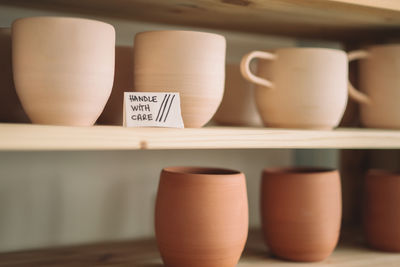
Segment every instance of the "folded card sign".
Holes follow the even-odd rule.
[[[180,97],[179,93],[154,93],[132,92],[124,92],[124,126],[129,127],[161,127],[180,128],[184,128],[184,126],[181,114],[180,103]]]

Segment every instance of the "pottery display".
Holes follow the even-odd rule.
[[[207,123],[215,113],[222,99],[224,90],[226,41],[224,37],[220,35],[211,33],[190,31],[151,31],[137,34],[134,41],[134,90],[140,92],[179,92],[181,99],[181,108],[184,125],[186,127],[201,127]]]
[[[244,79],[243,78],[240,72],[240,66],[237,64],[227,64],[225,74],[226,72],[224,96],[221,103],[213,119],[217,123],[221,125],[250,126],[261,126],[262,122],[257,110],[255,103],[253,85]]]
[[[262,225],[265,241],[271,252],[281,258],[294,261],[309,262],[320,261],[328,257],[336,247],[339,236],[342,210],[340,177],[337,170],[318,168],[270,168],[263,171],[262,181],[261,204]]]
[[[346,108],[348,91],[347,87],[348,79],[348,64],[346,52],[340,50],[323,48],[281,48],[274,52],[260,51],[253,51],[244,56],[241,63],[241,72],[244,78],[256,85],[255,98],[258,110],[265,125],[271,127],[321,129],[331,129],[338,126]],[[249,65],[252,59],[260,59],[257,68],[257,76],[250,71]]]
[[[19,122],[17,123],[30,122],[23,110],[15,90],[13,79],[12,68],[12,60],[11,53],[12,55],[11,42],[11,28],[0,28],[0,122]]]
[[[366,176],[364,210],[364,229],[367,242],[371,247],[385,251],[400,252],[400,192],[400,173],[396,172],[391,172],[380,170],[370,170]]]
[[[400,129],[400,106],[397,101],[400,97],[400,81],[399,77],[400,71],[400,44],[389,44],[387,45],[381,45],[371,46],[364,50],[353,51],[348,53],[349,60],[355,60],[360,59],[359,81],[361,92],[355,90],[350,83],[348,88],[357,95],[356,101],[360,102],[360,118],[361,122],[364,126],[378,128],[391,128]]]
[[[19,19],[12,23],[12,39],[14,80],[17,93],[25,111],[33,123],[42,124],[83,126],[93,125],[102,112],[111,92],[114,74],[115,36],[115,31],[112,25],[102,22],[88,19],[61,17],[32,17]]]
[[[133,91],[133,48],[128,46],[116,46],[115,51],[115,71],[114,82],[112,90],[111,95],[105,107],[103,112],[97,121],[97,123],[101,124],[114,125],[123,125],[123,106],[124,92]]]
[[[243,173],[236,171],[224,169],[192,167],[170,167],[162,170],[157,195],[155,215],[155,228],[157,243],[163,261],[166,266],[185,267],[234,267],[238,262],[246,242],[248,230],[248,207],[245,177]]]

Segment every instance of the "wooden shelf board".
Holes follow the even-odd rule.
[[[276,0],[173,0],[166,1],[162,0],[39,0],[35,1],[27,0],[0,0],[0,4],[57,11],[65,11],[84,15],[86,14],[142,21],[201,27],[244,31],[278,35],[287,35],[295,37],[354,40],[371,39],[382,41],[382,37],[397,36],[400,32],[400,1],[394,0]]]
[[[128,128],[116,126],[71,127],[24,124],[4,124],[0,125],[0,150],[127,150],[154,149],[244,149],[267,148],[328,148],[351,149],[400,149],[400,131],[390,130],[356,129],[338,129],[330,131],[318,130],[297,130],[262,128],[230,127],[208,127],[197,129],[193,128],[181,129],[155,128]]]
[[[142,240],[140,241],[134,241],[116,242],[77,246],[46,249],[28,251],[5,253],[0,253],[0,266],[54,266],[58,267],[63,266],[124,266],[147,267],[161,267],[163,266],[154,240]],[[312,264],[312,266],[331,266],[364,267],[399,266],[400,262],[400,254],[375,251],[366,247],[359,235],[347,234],[340,243],[332,255],[327,259],[321,262]],[[275,258],[269,254],[261,239],[261,232],[251,230],[245,251],[237,267],[253,267],[274,266],[287,267],[294,266],[311,266],[307,263],[299,263],[283,261]]]

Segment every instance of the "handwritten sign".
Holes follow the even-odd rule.
[[[184,126],[181,114],[180,103],[180,97],[179,93],[160,93],[128,92],[124,92],[124,126],[129,127],[161,127],[180,128],[184,128]]]

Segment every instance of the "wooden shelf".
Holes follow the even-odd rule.
[[[221,127],[208,127],[197,129],[192,128],[182,129],[152,128],[128,128],[112,126],[74,127],[24,124],[0,124],[0,150],[123,150],[156,149],[243,149],[266,148],[313,148],[376,149],[400,149],[400,131],[388,130],[356,129],[338,129],[330,131],[273,129],[269,128]]]
[[[382,37],[395,36],[400,33],[400,1],[394,0],[262,0],[137,0],[39,0],[35,1],[27,0],[0,0],[0,4],[7,5],[58,11],[65,11],[83,15],[87,14],[135,20],[182,25],[263,33],[279,35],[289,35],[295,37],[308,37],[330,39],[351,39],[359,41],[360,38],[382,40]]]
[[[18,252],[0,254],[0,266],[112,266],[158,267],[163,266],[154,240],[144,240],[140,241],[118,242],[89,245]],[[400,254],[380,252],[366,248],[361,238],[352,234],[347,234],[338,247],[330,257],[322,262],[312,264],[312,266],[345,266],[349,267],[390,266],[399,266],[400,260]],[[261,239],[261,233],[258,231],[252,231],[249,236],[249,239],[244,253],[237,267],[290,266],[309,266],[310,264],[283,261],[275,258],[269,254]]]

